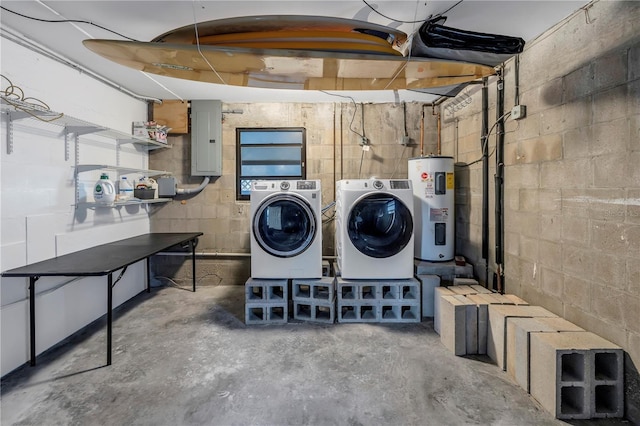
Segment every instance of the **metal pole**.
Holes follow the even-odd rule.
[[[489,288],[489,198],[489,180],[488,135],[488,79],[483,77],[482,94],[482,131],[481,136],[482,158],[482,187],[483,189],[482,196],[482,256],[485,260],[485,286]]]
[[[112,361],[112,323],[113,317],[112,313],[113,285],[113,278],[112,273],[109,273],[107,279],[108,290],[107,313],[107,365],[111,365]]]
[[[192,280],[193,292],[196,292],[196,263],[195,248],[195,244],[193,240],[190,240],[190,245],[192,253]]]
[[[35,284],[38,278],[39,277],[32,276],[30,277],[29,294],[30,318],[30,365],[35,367],[36,363],[36,338],[35,315]]]

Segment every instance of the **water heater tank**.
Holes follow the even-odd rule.
[[[428,261],[449,261],[455,258],[455,223],[454,212],[455,208],[454,187],[454,161],[452,157],[440,156],[428,156],[409,159],[408,167],[408,176],[412,183],[414,196],[415,258]]]

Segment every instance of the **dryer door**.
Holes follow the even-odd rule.
[[[258,208],[253,219],[253,236],[262,249],[272,255],[283,258],[296,256],[305,251],[313,242],[318,231],[314,212],[308,202],[302,198],[291,194],[277,194],[266,199]]]
[[[411,240],[413,229],[413,222],[411,212],[401,200],[391,194],[381,193],[373,193],[358,200],[352,207],[349,213],[347,228],[348,235],[351,242],[361,253],[374,258],[385,258],[393,256],[402,251]]]

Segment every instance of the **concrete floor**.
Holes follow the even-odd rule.
[[[322,325],[295,323],[278,326],[244,326],[244,287],[200,287],[196,293],[174,287],[156,288],[149,294],[143,293],[115,311],[113,365],[106,367],[106,339],[105,320],[101,319],[38,358],[38,367],[24,366],[6,376],[1,383],[1,425],[256,425],[565,425],[544,411],[532,398],[486,358],[455,357],[442,346],[429,321],[418,324],[381,325],[371,324],[344,324]],[[625,424],[620,420],[575,422],[571,424]]]

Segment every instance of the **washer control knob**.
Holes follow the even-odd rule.
[[[373,187],[378,190],[383,189],[383,183],[380,181],[379,180],[375,180],[373,183]]]
[[[290,183],[287,181],[283,181],[282,183],[281,181],[280,188],[281,190],[285,190],[285,191],[290,189]]]

